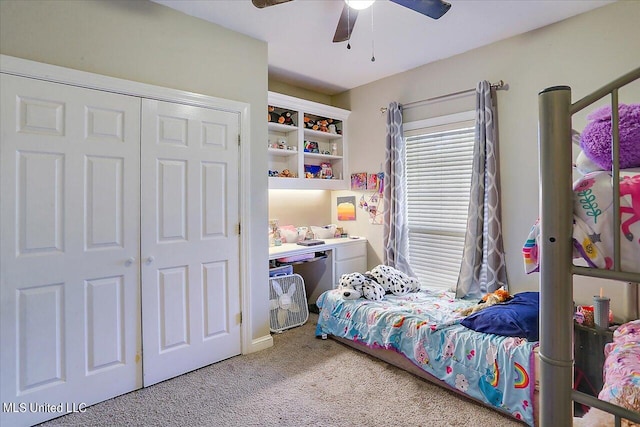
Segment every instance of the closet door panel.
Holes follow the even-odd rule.
[[[189,314],[190,306],[188,298],[189,291],[188,286],[188,272],[185,266],[177,267],[158,270],[157,290],[159,298],[160,339],[159,346],[160,354],[179,347],[185,346],[190,344],[189,334],[190,330],[189,325]]]
[[[157,241],[165,243],[176,242],[184,242],[188,241],[187,234],[187,162],[184,160],[178,160],[158,159],[156,167],[158,172],[157,177],[158,194],[157,207],[158,218],[157,225]]]
[[[239,219],[238,168],[239,164],[238,133],[239,118],[237,114],[192,106],[145,100],[143,104],[142,148],[142,281],[144,348],[144,382],[146,386],[230,357],[240,353],[239,294],[239,236],[236,229]]]
[[[97,280],[88,280],[85,284],[86,310],[86,318],[87,330],[90,331],[86,344],[87,364],[87,371],[93,373],[120,364],[126,363],[125,350],[127,348],[124,328],[125,324],[124,301],[124,277],[116,276]]]
[[[214,339],[218,334],[225,335],[229,328],[229,307],[227,307],[226,286],[228,282],[227,277],[227,263],[223,262],[213,262],[202,265],[202,288],[203,296],[202,300],[204,305],[203,314],[203,324],[204,328],[203,333],[204,339]]]
[[[227,222],[226,213],[224,209],[226,194],[222,186],[216,184],[224,182],[227,174],[226,164],[214,162],[202,162],[201,167],[201,177],[202,181],[201,186],[202,192],[201,196],[202,200],[202,239],[212,239],[224,237]]]
[[[85,246],[88,251],[110,248],[122,248],[124,244],[123,239],[125,234],[124,227],[125,220],[124,213],[125,182],[124,177],[124,158],[118,157],[87,156],[85,160],[85,207],[86,217]]]
[[[17,191],[16,198],[17,217],[18,251],[20,256],[26,256],[34,254],[57,253],[64,253],[63,237],[64,219],[64,154],[58,153],[23,152],[16,152],[17,161],[16,182]]]
[[[1,401],[16,405],[71,402],[90,404],[139,388],[142,378],[140,358],[139,216],[140,102],[137,98],[2,74],[0,96],[1,109],[0,184],[2,203],[0,207],[0,327]],[[62,414],[41,411],[18,413],[2,411],[0,425],[33,424]]]

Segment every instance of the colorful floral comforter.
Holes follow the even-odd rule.
[[[453,293],[424,290],[403,296],[386,295],[384,300],[376,302],[363,299],[355,300],[344,300],[337,289],[323,292],[316,302],[320,310],[316,335],[328,334],[358,342],[372,348],[383,348],[397,351],[423,370],[434,376],[460,392],[533,425],[533,393],[535,386],[533,351],[538,344],[522,338],[508,337],[476,332],[461,325],[462,317],[457,310],[474,305],[476,301],[456,300]]]
[[[613,225],[614,217],[613,210],[612,179],[610,173],[605,171],[597,171],[588,174],[576,181],[573,186],[573,210],[574,214],[573,229],[574,258],[582,258],[591,267],[611,269],[613,265]],[[630,272],[640,272],[640,168],[621,170],[620,191],[620,211],[621,227],[620,249],[622,270]],[[530,273],[539,271],[539,247],[541,235],[539,220],[535,222],[523,247],[525,271]]]
[[[599,395],[599,399],[615,403],[633,411],[640,412],[640,320],[636,320],[620,326],[614,333],[613,342],[606,345],[605,350],[604,378],[605,384]]]

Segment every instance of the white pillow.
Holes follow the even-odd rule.
[[[281,238],[282,238],[283,243],[296,243],[297,241],[297,237],[298,233],[296,228],[292,226],[280,226],[279,229]]]
[[[326,239],[335,237],[335,233],[338,225],[332,224],[321,227],[319,226],[311,226],[311,230],[315,239]]]
[[[297,228],[292,225],[287,225],[279,227],[280,233],[284,243],[296,243],[301,241],[305,239],[307,230],[307,227],[297,227]]]

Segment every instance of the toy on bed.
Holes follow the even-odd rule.
[[[579,145],[587,158],[602,170],[610,171],[612,167],[612,158],[611,135],[612,130],[611,117],[612,113],[611,106],[605,106],[593,112],[587,116],[589,122],[581,133]],[[640,167],[640,104],[633,104],[629,105],[619,104],[619,164],[621,169]]]
[[[379,301],[383,299],[386,293],[390,293],[396,295],[403,295],[413,292],[417,292],[420,288],[419,281],[414,277],[410,277],[403,272],[392,267],[384,265],[379,265],[363,274],[356,272],[342,275],[339,282],[339,288],[344,299],[357,299],[363,297],[368,300]]]
[[[387,265],[379,265],[365,274],[369,274],[384,288],[386,292],[396,295],[404,295],[412,292],[416,292],[420,290],[420,285],[418,279],[414,277],[410,277],[403,272]]]
[[[614,218],[613,211],[613,197],[611,189],[611,107],[603,107],[588,115],[589,122],[580,136],[574,131],[574,143],[577,139],[582,151],[577,157],[576,168],[583,176],[576,180],[573,185],[573,210],[574,214],[573,231],[574,258],[582,258],[589,267],[608,269],[613,268],[613,238],[612,234]],[[620,123],[619,128],[620,176],[621,262],[622,271],[640,272],[640,198],[640,104],[625,105],[619,104]],[[525,271],[530,273],[539,271],[539,253],[540,225],[537,221],[532,228],[523,248]]]
[[[347,300],[351,300],[358,299],[362,297],[369,300],[375,301],[379,301],[383,299],[385,294],[384,288],[379,284],[370,278],[358,272],[344,274],[341,276],[338,287],[341,292],[342,297]]]
[[[475,313],[481,310],[496,304],[508,301],[512,298],[507,290],[503,286],[492,293],[485,294],[477,305],[466,308],[461,310],[461,314],[465,316]]]

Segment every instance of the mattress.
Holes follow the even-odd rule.
[[[426,290],[402,296],[386,295],[384,300],[376,302],[363,299],[353,300],[344,300],[337,289],[323,292],[316,302],[320,310],[316,335],[331,335],[352,341],[372,349],[383,349],[392,350],[402,355],[414,365],[458,392],[534,426],[534,408],[535,370],[534,354],[539,342],[530,342],[523,338],[502,336],[476,332],[459,324],[465,318],[459,314],[459,310],[473,305],[477,301],[457,300],[451,292]]]

